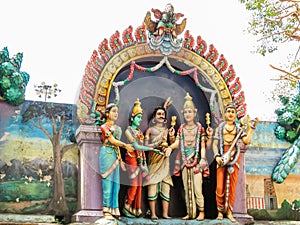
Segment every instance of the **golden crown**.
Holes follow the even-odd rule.
[[[185,99],[184,105],[183,108],[185,109],[186,108],[190,108],[195,109],[194,104],[192,100],[192,98],[188,92],[187,93],[184,99]]]
[[[134,106],[132,112],[132,117],[134,117],[138,114],[142,114],[143,113],[143,109],[141,107],[141,103],[139,99],[138,97],[134,104]]]

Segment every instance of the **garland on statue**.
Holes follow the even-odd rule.
[[[199,142],[201,134],[201,126],[199,122],[197,122],[197,131],[195,139],[196,137],[196,142],[195,147],[196,145],[195,156],[193,162],[189,163],[185,153],[184,146],[183,128],[185,124],[182,124],[179,129],[180,135],[180,148],[182,159],[182,160],[184,164],[187,168],[192,168],[196,166],[198,162],[199,154]]]

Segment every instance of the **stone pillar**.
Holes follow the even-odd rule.
[[[99,174],[99,165],[98,161],[99,157],[99,150],[101,146],[100,131],[96,126],[88,125],[80,125],[76,132],[76,138],[79,148],[79,152],[78,187],[78,203],[77,212],[72,217],[72,221],[77,222],[93,222],[103,215],[102,210],[102,195],[101,178]]]
[[[239,170],[238,183],[236,189],[236,197],[234,205],[233,214],[233,215],[237,220],[239,222],[243,224],[250,224],[254,222],[253,217],[247,214],[246,195],[246,182],[245,161],[245,154],[248,148],[248,147],[241,143],[240,146],[240,166]]]

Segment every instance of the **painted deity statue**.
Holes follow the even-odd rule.
[[[216,195],[216,199],[218,211],[218,215],[217,219],[222,220],[224,213],[230,221],[235,222],[235,220],[232,214],[235,198],[236,186],[238,181],[238,177],[240,158],[239,139],[246,145],[250,144],[251,138],[254,132],[255,126],[258,121],[251,125],[247,132],[241,127],[236,123],[237,115],[236,109],[233,103],[229,103],[225,108],[225,121],[220,124],[216,129],[214,134],[212,147],[217,165],[217,170],[216,174],[217,180]]]
[[[139,217],[142,213],[141,207],[142,193],[142,187],[143,177],[148,180],[148,169],[146,159],[145,151],[153,151],[158,152],[156,149],[143,145],[144,140],[144,136],[141,130],[138,128],[142,120],[143,114],[143,110],[140,102],[138,98],[134,104],[131,115],[130,114],[129,125],[125,132],[126,137],[129,143],[132,144],[135,150],[132,152],[126,152],[125,158],[126,166],[130,181],[130,185],[127,191],[123,212],[127,217]]]
[[[183,162],[183,167],[181,171],[185,194],[185,198],[187,211],[187,215],[182,219],[192,219],[203,220],[205,216],[204,213],[204,198],[202,192],[202,175],[204,171],[208,166],[208,163],[206,159],[206,145],[211,145],[211,139],[213,132],[212,128],[208,127],[205,132],[204,127],[200,123],[196,121],[197,115],[197,110],[195,107],[191,96],[187,92],[185,99],[183,110],[183,114],[185,123],[181,124],[178,130],[175,142],[168,147],[171,149],[180,148],[181,157]],[[197,211],[199,212],[197,217]]]
[[[169,204],[170,198],[170,189],[173,183],[170,173],[169,158],[170,152],[167,152],[166,155],[160,155],[150,151],[148,155],[149,175],[149,180],[144,182],[144,186],[147,186],[148,190],[148,198],[151,215],[151,219],[154,220],[158,219],[156,212],[156,202],[159,195],[162,200],[162,217],[166,219],[170,218],[168,215]],[[167,113],[166,109],[170,101],[167,100],[164,106],[160,106],[155,109],[152,116],[151,124],[145,133],[145,145],[151,147],[164,151],[168,144],[169,143],[173,143],[175,140],[175,132],[174,125],[170,128],[166,127],[167,119]]]
[[[123,170],[125,170],[125,165],[122,161],[119,147],[125,148],[128,152],[132,152],[135,149],[130,145],[120,141],[122,133],[121,129],[118,125],[114,124],[118,117],[118,106],[112,103],[107,105],[104,117],[105,123],[100,126],[101,131],[101,135],[102,147],[100,148],[99,161],[100,171],[102,183],[102,191],[103,211],[105,219],[112,219],[116,218],[119,219],[120,215],[118,199],[120,187],[120,175],[119,171],[120,165]]]
[[[179,25],[178,20],[185,15],[181,13],[175,13],[174,8],[172,4],[167,4],[164,11],[157,9],[152,8],[152,12],[154,13],[155,21],[152,20],[150,11],[148,11],[144,19],[144,23],[146,28],[149,32],[149,45],[152,50],[160,50],[162,54],[167,55],[171,54],[172,50],[177,52],[180,51],[181,47],[182,39],[177,37],[185,30],[186,24],[186,19],[185,17]]]
[[[171,32],[174,37],[176,37],[176,33],[175,31],[177,19],[175,14],[174,13],[174,8],[171,4],[167,4],[164,11],[162,12],[160,20],[158,21],[157,28],[157,34],[160,36],[162,36],[163,32]]]
[[[154,16],[157,20],[158,21],[152,21],[150,12],[148,12],[144,20],[144,22],[147,28],[154,35],[158,37],[156,38],[160,38],[165,35],[170,35],[171,38],[175,38],[180,34],[182,33],[185,28],[186,24],[186,19],[182,19],[184,20],[179,24],[177,23],[180,18],[184,16],[184,14],[180,13],[176,13],[174,12],[174,8],[172,4],[168,3],[165,7],[166,8],[162,11],[158,9],[152,9]]]

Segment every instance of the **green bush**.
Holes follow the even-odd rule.
[[[252,216],[255,220],[273,220],[273,219],[267,210],[263,209],[248,209],[248,214]]]

